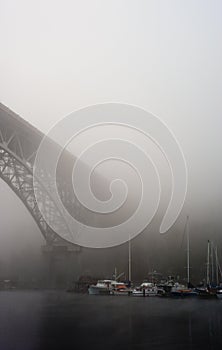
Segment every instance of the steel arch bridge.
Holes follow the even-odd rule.
[[[79,251],[80,247],[70,243],[61,238],[56,232],[52,230],[43,217],[38,207],[34,193],[33,180],[33,166],[38,146],[45,135],[24,120],[2,104],[0,102],[0,178],[10,187],[23,203],[34,219],[46,241],[46,249],[62,247],[69,251]],[[45,196],[44,203],[47,214],[52,216],[55,210],[57,214],[50,220],[58,219],[58,224],[69,230],[68,226],[60,212],[59,214],[53,199],[48,191],[42,187],[41,181],[35,181],[40,189],[44,192]],[[79,208],[74,198],[70,198],[70,192],[64,180],[64,185],[61,191],[61,197],[64,202],[68,204],[72,212],[75,211],[78,215]]]

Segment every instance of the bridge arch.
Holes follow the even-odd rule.
[[[2,104],[0,104],[0,178],[10,187],[23,203],[34,219],[46,241],[47,246],[63,245],[75,247],[73,245],[67,242],[59,236],[56,232],[52,230],[43,217],[38,207],[34,193],[33,180],[33,166],[36,153],[39,145],[44,135],[38,130],[21,118]],[[46,210],[51,216],[53,212],[58,211],[52,198],[46,189],[42,188],[41,181],[37,181],[39,188],[41,188],[47,198],[43,203],[47,206]],[[60,224],[68,230],[70,229],[61,214],[56,216]]]

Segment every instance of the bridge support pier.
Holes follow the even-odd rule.
[[[48,288],[60,288],[64,289],[69,287],[73,280],[77,280],[81,272],[80,259],[81,247],[77,246],[68,243],[66,244],[46,245],[42,247],[42,252],[45,262],[45,286]]]

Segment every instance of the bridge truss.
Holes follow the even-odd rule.
[[[38,207],[34,193],[33,176],[33,166],[36,153],[39,145],[44,135],[17,115],[1,104],[0,105],[0,177],[14,192],[20,199],[33,217],[41,232],[46,242],[46,250],[64,247],[69,251],[79,251],[80,247],[70,243],[61,238],[56,232],[52,230],[43,217]],[[51,220],[58,220],[58,227],[62,225],[63,231],[65,227],[69,231],[67,224],[63,218],[62,213],[58,213],[56,206],[50,194],[46,189],[42,187],[41,181],[35,180],[35,182],[38,187],[38,189],[44,192],[44,207],[45,211]],[[67,196],[67,202],[69,199],[69,193],[63,190],[63,197]],[[64,202],[66,198],[63,198]]]

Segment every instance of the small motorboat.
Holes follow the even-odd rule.
[[[204,288],[196,288],[196,289],[198,296],[199,297],[203,299],[215,299],[217,297],[216,290],[214,289],[212,289],[208,287]]]
[[[196,297],[198,295],[197,291],[193,288],[185,287],[185,286],[178,283],[175,283],[175,284],[171,289],[170,293],[172,297]]]
[[[112,283],[112,289],[110,293],[111,295],[122,296],[128,296],[132,294],[132,288],[130,288],[123,282],[114,282],[116,283]]]
[[[88,293],[91,295],[110,295],[112,290],[112,284],[113,284],[117,281],[110,280],[106,279],[108,280],[98,280],[96,285],[90,285],[88,289]]]
[[[132,294],[134,296],[141,296],[145,297],[149,296],[158,296],[158,290],[157,286],[152,283],[148,282],[143,282],[140,286],[133,289]]]
[[[216,293],[217,298],[222,300],[222,288],[220,289],[218,289]]]

